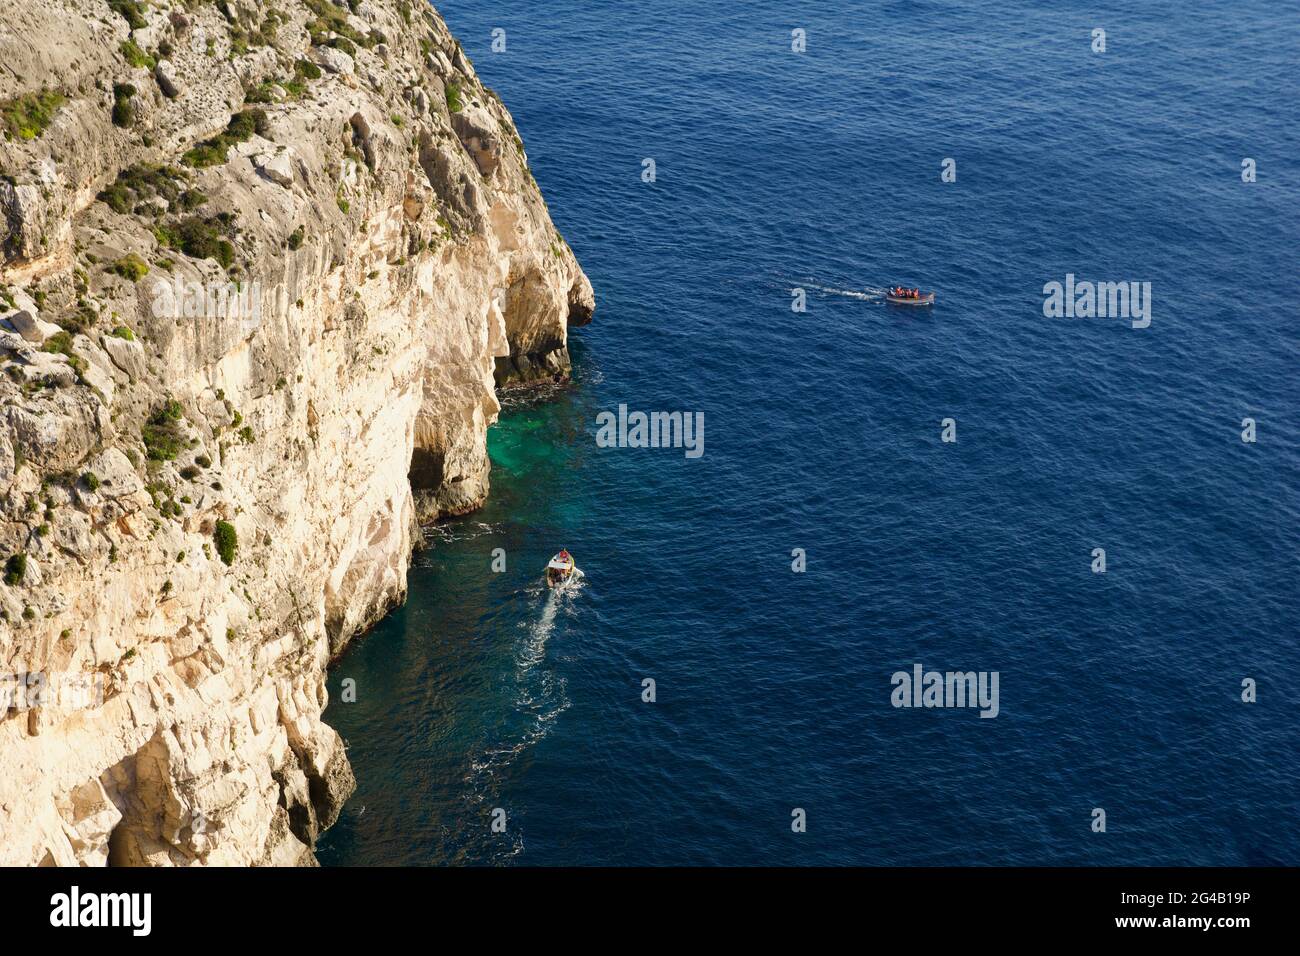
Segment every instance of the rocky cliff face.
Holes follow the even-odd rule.
[[[499,411],[494,387],[567,375],[566,326],[590,320],[592,288],[550,220],[509,113],[475,72],[435,11],[416,0],[7,0],[0,12],[0,557],[0,864],[312,864],[314,838],[333,822],[354,781],[338,735],[321,721],[327,661],[405,596],[407,565],[421,520],[475,509],[489,491],[485,431]]]

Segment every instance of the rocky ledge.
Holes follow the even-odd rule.
[[[485,431],[500,411],[494,388],[568,375],[567,328],[591,319],[592,287],[550,219],[509,112],[476,73],[434,9],[414,0],[7,0],[0,18],[0,667],[0,865],[312,864],[315,837],[333,822],[355,783],[339,736],[323,722],[326,663],[405,596],[407,569],[420,521],[475,509],[489,491]]]

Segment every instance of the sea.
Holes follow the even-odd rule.
[[[714,0],[448,0],[437,5],[481,75],[511,109],[555,223],[591,277],[599,305],[592,325],[571,333],[572,385],[507,401],[489,436],[492,494],[482,511],[432,527],[411,572],[409,601],[354,644],[330,671],[327,721],[344,736],[359,787],[317,849],[324,865],[1300,865],[1300,327],[1296,252],[1300,239],[1300,19],[1276,2],[794,2]],[[600,415],[640,411],[702,415],[701,452],[597,440]],[[1052,310],[1050,289],[1121,282],[1145,315]],[[948,695],[946,673],[996,676],[996,708]],[[566,547],[585,575],[557,594],[541,584],[544,564]],[[933,308],[886,305],[879,292],[897,284],[937,292]],[[919,669],[946,681],[931,705],[906,685]]]

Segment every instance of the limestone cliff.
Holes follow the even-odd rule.
[[[590,320],[592,288],[549,218],[509,112],[481,81],[437,13],[416,0],[7,0],[0,10],[0,557],[0,864],[312,864],[314,838],[333,822],[354,781],[338,735],[322,722],[327,660],[403,598],[419,520],[473,510],[489,491],[485,431],[499,411],[494,386],[567,375],[567,326]]]

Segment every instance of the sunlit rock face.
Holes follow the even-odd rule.
[[[500,411],[495,388],[567,377],[567,328],[591,319],[592,287],[551,221],[507,109],[482,83],[437,14],[423,3],[229,0],[223,5],[157,1],[122,14],[100,0],[11,0],[0,8],[0,102],[9,106],[0,156],[0,681],[0,865],[314,864],[313,844],[355,786],[339,736],[322,722],[327,661],[402,599],[420,521],[475,509],[489,492],[486,430]]]

